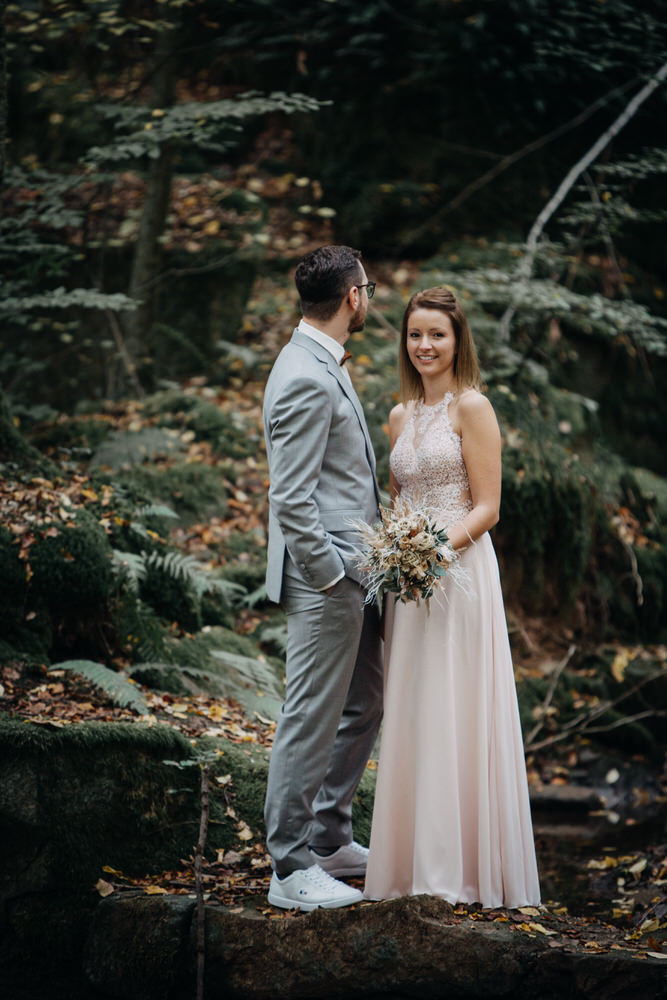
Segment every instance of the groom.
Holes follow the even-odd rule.
[[[360,403],[344,364],[347,356],[344,346],[351,332],[362,331],[374,283],[369,283],[358,251],[342,246],[323,246],[306,255],[295,271],[303,318],[278,357],[267,382],[264,405],[264,426],[270,474],[267,596],[282,605],[287,615],[286,693],[271,755],[265,811],[268,847],[274,869],[268,899],[274,906],[306,910],[357,903],[363,895],[337,879],[365,874],[367,850],[352,840],[351,802],[374,743],[382,713],[382,666],[377,608],[365,606],[358,567],[359,537],[352,524],[355,520],[375,521],[379,513],[374,454]]]

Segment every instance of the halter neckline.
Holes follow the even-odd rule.
[[[443,397],[443,398],[436,403],[430,404],[426,404],[423,399],[417,400],[417,405],[423,409],[434,410],[450,402],[454,395],[454,391],[448,390]]]

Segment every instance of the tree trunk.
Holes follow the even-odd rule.
[[[130,282],[129,295],[139,302],[138,309],[127,314],[125,350],[137,368],[141,369],[141,361],[155,317],[157,294],[157,284],[155,280],[161,268],[162,251],[159,239],[163,233],[170,200],[173,163],[173,151],[169,143],[163,143],[158,158],[151,160],[147,175],[144,205],[137,240]],[[169,107],[173,101],[174,77],[171,57],[177,29],[163,31],[158,40],[156,50],[156,67],[151,90],[151,108]]]
[[[4,391],[0,385],[0,463],[12,462],[29,467],[38,465],[46,471],[54,471],[52,465],[48,459],[25,439],[15,424]]]

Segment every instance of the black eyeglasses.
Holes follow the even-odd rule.
[[[360,289],[366,286],[367,290],[367,294],[369,299],[373,297],[375,290],[376,282],[370,282],[362,284],[355,286]]]

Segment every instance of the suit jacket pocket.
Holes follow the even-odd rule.
[[[360,509],[346,509],[342,510],[320,510],[320,514],[321,522],[326,531],[334,533],[355,531],[355,522],[365,519],[365,512]]]

